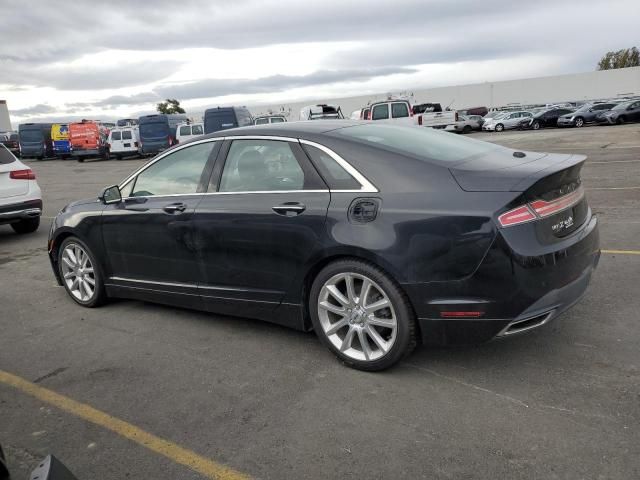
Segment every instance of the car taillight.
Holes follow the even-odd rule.
[[[456,122],[459,121],[459,116],[457,110],[455,113],[455,120]]]
[[[11,179],[20,180],[35,180],[35,173],[30,169],[25,169],[23,170],[15,170],[10,172],[10,177]]]
[[[139,147],[139,143],[137,141],[135,142],[134,143],[134,147],[137,147],[135,148]]]
[[[537,200],[508,211],[502,214],[497,218],[502,227],[506,227],[521,224],[550,216],[574,205],[580,202],[584,196],[584,189],[580,187],[573,192],[551,201]]]
[[[171,136],[168,136],[168,140],[169,146],[172,146],[173,144],[173,140]]]
[[[418,125],[420,125],[420,127],[423,123],[423,117],[424,116],[420,115],[418,117]]]

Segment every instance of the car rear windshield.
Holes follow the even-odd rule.
[[[338,129],[328,133],[331,135],[349,138],[367,145],[407,155],[425,161],[433,161],[445,164],[453,164],[468,160],[472,157],[508,150],[503,147],[490,143],[471,139],[446,132],[422,127],[412,127],[383,124],[365,124]]]
[[[112,138],[112,140],[121,140],[121,132],[117,131],[113,131],[111,134]]]
[[[20,133],[20,137],[23,142],[41,142],[44,138],[42,130],[38,129],[30,129],[28,130],[22,130]]]
[[[16,159],[13,154],[1,144],[0,145],[0,164],[8,164],[14,162]]]
[[[231,128],[237,126],[235,116],[232,110],[222,110],[214,112],[207,113],[205,119],[205,128],[207,132],[214,132],[220,130]]]
[[[202,125],[193,125],[192,128],[192,135],[201,135],[204,133]]]
[[[125,140],[131,140],[132,138],[132,132],[128,130],[124,130],[126,131],[122,131],[122,139]]]
[[[149,138],[165,137],[169,135],[169,128],[167,123],[160,122],[156,123],[147,123],[140,125],[140,135],[144,137]]]

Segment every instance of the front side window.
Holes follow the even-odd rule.
[[[269,119],[265,117],[261,118],[256,119],[255,124],[258,125],[268,124],[269,123]]]
[[[200,135],[204,134],[203,127],[203,126],[199,124],[197,125],[192,125],[192,135]]]
[[[409,117],[409,111],[408,106],[406,103],[402,102],[400,103],[393,103],[392,106],[392,118],[400,118]]]
[[[115,131],[111,133],[111,136],[112,140],[121,140],[121,132],[117,131]]]
[[[272,117],[271,119],[271,123],[283,123],[285,121],[284,118],[280,117]]]
[[[388,104],[380,104],[382,105],[377,105],[373,107],[372,116],[372,120],[388,119],[389,117],[389,108]]]
[[[164,157],[139,174],[135,180],[131,196],[155,196],[197,193],[197,189],[204,169],[215,142],[209,142],[195,145],[180,149]]]
[[[122,132],[122,139],[125,140],[131,140],[132,138],[132,132],[128,130],[126,130]]]
[[[293,152],[289,142],[269,140],[234,140],[231,145],[220,180],[219,192],[247,192],[297,190],[305,190],[305,173]]]

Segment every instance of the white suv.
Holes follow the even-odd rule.
[[[0,224],[10,224],[15,232],[21,234],[34,232],[38,229],[43,205],[40,187],[35,179],[35,173],[12,154],[5,146],[0,143]]]

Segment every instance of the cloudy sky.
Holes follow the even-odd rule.
[[[154,110],[154,104],[164,98],[178,98],[189,112],[200,112],[208,105],[237,104],[254,105],[347,96],[528,77],[591,71],[605,51],[637,45],[640,14],[639,0],[560,0],[510,1],[486,0],[215,0],[129,1],[125,0],[57,2],[0,0],[3,22],[0,31],[0,99],[7,99],[14,123],[28,119],[117,118]]]

